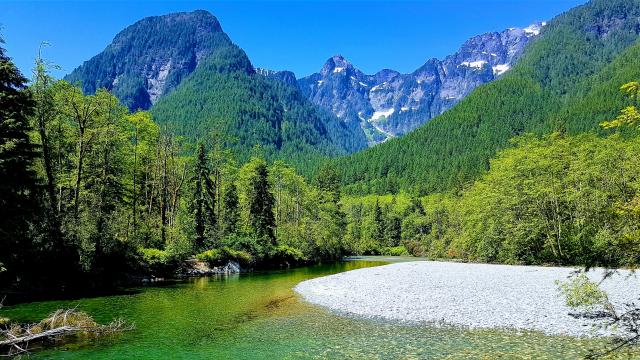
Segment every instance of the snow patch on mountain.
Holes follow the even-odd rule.
[[[478,69],[482,69],[487,63],[488,62],[483,60],[479,60],[477,61],[465,61],[460,64],[460,66],[464,66],[466,67]]]
[[[510,69],[510,65],[508,64],[499,64],[497,65],[492,67],[492,68],[494,75],[499,76],[503,74]]]
[[[539,34],[546,23],[539,23],[523,28],[514,28],[498,32],[492,32],[473,37],[464,43],[457,52],[443,59],[430,59],[413,73],[403,74],[386,68],[372,75],[365,74],[340,55],[335,55],[326,61],[320,72],[298,80],[298,84],[303,93],[314,103],[334,113],[346,123],[359,126],[371,145],[385,140],[381,135],[387,134],[399,136],[409,132],[452,107],[477,87],[501,76],[512,68],[524,50],[525,46]],[[380,132],[372,135],[372,126]],[[343,73],[348,76],[336,76]]]
[[[385,118],[387,118],[392,115],[395,111],[394,107],[389,109],[376,111],[375,111],[370,120],[371,121],[375,121],[380,119],[384,117]]]

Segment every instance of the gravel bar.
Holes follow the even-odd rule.
[[[572,310],[566,306],[555,284],[555,280],[565,280],[576,269],[555,267],[519,266],[419,261],[393,264],[355,270],[301,282],[294,289],[307,301],[346,315],[434,325],[448,325],[475,328],[502,328],[540,331],[550,335],[599,336],[612,334],[596,328],[594,320],[571,316]],[[640,296],[640,279],[629,271],[623,270],[601,283],[601,288],[608,292],[611,302],[619,309],[624,304],[637,301]],[[601,281],[603,269],[594,269],[587,274],[593,281]]]

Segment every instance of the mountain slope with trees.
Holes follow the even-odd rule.
[[[235,46],[220,54],[207,58],[176,90],[161,99],[150,111],[158,122],[169,127],[172,131],[189,139],[201,139],[212,136],[220,136],[224,147],[233,149],[240,158],[247,159],[253,147],[259,145],[265,157],[285,159],[303,168],[309,167],[322,156],[333,156],[349,153],[365,147],[365,140],[352,137],[349,129],[337,118],[314,107],[295,87],[257,74],[243,51]]]
[[[517,65],[500,79],[479,88],[453,108],[424,126],[402,138],[393,140],[337,161],[338,167],[342,170],[348,193],[385,193],[403,190],[424,193],[459,188],[488,169],[489,160],[498,150],[509,146],[509,139],[526,132],[542,134],[556,130],[569,132],[598,131],[598,122],[618,111],[623,100],[616,89],[633,76],[638,63],[630,54],[639,32],[640,1],[595,0],[560,15],[548,23],[537,41],[530,44]]]
[[[119,33],[107,48],[65,77],[69,83],[80,84],[85,94],[94,94],[101,88],[108,90],[132,111],[150,109],[159,124],[168,127],[177,135],[185,136],[191,143],[207,137],[225,135],[220,140],[225,146],[233,149],[241,159],[246,160],[255,146],[260,146],[263,154],[269,158],[283,158],[304,168],[309,168],[311,162],[321,157],[347,154],[366,147],[366,139],[357,136],[331,113],[318,109],[301,95],[296,85],[267,78],[257,73],[244,51],[232,42],[222,29],[217,19],[207,11],[200,10],[188,13],[178,13],[142,19]]]
[[[188,13],[178,13],[144,18],[118,33],[110,44],[101,52],[70,73],[64,79],[71,83],[80,83],[84,93],[92,94],[101,88],[107,89],[132,111],[140,109],[147,110],[161,97],[177,87],[183,79],[193,71],[203,59],[229,47],[232,43],[228,36],[224,33],[218,20],[208,12],[200,10]]]

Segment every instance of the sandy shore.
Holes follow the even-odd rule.
[[[475,328],[504,328],[541,331],[553,335],[594,336],[606,334],[594,327],[594,321],[569,315],[574,311],[566,306],[555,285],[555,280],[565,280],[574,269],[553,267],[514,266],[421,261],[394,264],[351,271],[305,281],[296,286],[295,290],[307,301],[346,315],[415,323],[442,324]],[[640,278],[624,270],[603,282],[602,288],[609,293],[610,300],[618,306],[638,300],[640,296]],[[602,278],[602,269],[589,271],[589,277],[598,281]]]

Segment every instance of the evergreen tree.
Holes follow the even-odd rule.
[[[375,241],[383,241],[385,237],[385,223],[383,215],[382,210],[379,204],[379,201],[376,200],[373,216],[374,228],[374,233],[373,233]]]
[[[233,182],[226,187],[224,194],[223,201],[223,206],[221,219],[222,225],[222,235],[227,236],[236,233],[238,225],[239,219],[239,202],[236,185]]]
[[[320,251],[319,258],[339,259],[343,254],[345,246],[344,247],[343,240],[347,226],[346,220],[346,215],[342,210],[340,205],[341,187],[341,180],[337,169],[331,164],[325,163],[320,169],[316,179],[319,192],[319,197],[315,201],[319,202],[317,223],[318,229],[314,235],[320,245]]]
[[[7,281],[27,275],[29,264],[32,260],[33,250],[33,226],[39,213],[39,208],[36,195],[38,190],[36,175],[32,168],[37,154],[36,148],[31,142],[28,134],[30,130],[28,119],[33,113],[34,103],[31,94],[27,91],[25,86],[26,80],[6,54],[4,48],[0,47],[0,220],[0,267],[6,268]]]
[[[390,215],[387,220],[385,227],[385,241],[387,246],[397,246],[400,244],[402,232],[402,222],[399,217],[394,215]]]
[[[269,245],[275,245],[275,218],[273,210],[275,202],[274,196],[271,192],[268,180],[268,170],[264,159],[254,159],[254,173],[250,180],[248,197],[249,207],[249,222],[255,236],[260,240],[268,242]]]
[[[194,223],[196,235],[195,240],[195,247],[200,250],[205,248],[208,245],[212,245],[216,227],[215,200],[215,188],[211,178],[205,150],[203,144],[199,144],[197,148],[194,171],[192,180],[194,188],[192,205],[193,209]]]
[[[335,203],[339,202],[341,193],[340,191],[341,185],[341,181],[340,176],[335,166],[329,163],[325,163],[320,169],[316,178],[316,182],[318,187],[325,195],[321,201],[331,201]]]

